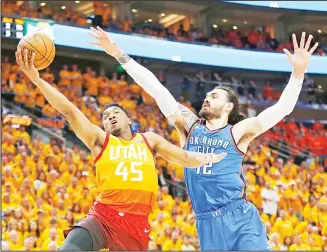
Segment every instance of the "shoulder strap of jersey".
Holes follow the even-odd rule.
[[[186,146],[189,139],[189,138],[197,125],[201,124],[202,119],[201,119],[197,121],[193,123],[193,124],[188,132],[185,144],[182,149],[184,149]]]
[[[108,133],[107,132],[105,140],[100,153],[98,155],[94,160],[94,164],[96,164],[96,163],[101,157],[109,142],[110,134]]]
[[[155,157],[155,153],[153,149],[150,145],[147,139],[143,133],[140,133],[141,136],[146,144],[148,148],[151,152],[153,156],[154,157]]]
[[[244,156],[245,155],[247,155],[239,149],[237,144],[234,138],[232,131],[233,125],[230,125],[228,132],[231,140],[236,151],[240,154]]]

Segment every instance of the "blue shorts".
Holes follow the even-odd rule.
[[[204,213],[196,215],[197,221],[196,226],[201,249],[202,250],[271,250],[264,226],[261,220],[258,212],[254,205],[243,199],[241,199],[217,210],[213,212]]]

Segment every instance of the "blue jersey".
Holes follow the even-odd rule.
[[[190,199],[194,210],[196,214],[214,211],[233,202],[245,197],[245,177],[242,165],[244,154],[238,149],[231,132],[232,125],[228,125],[220,129],[210,131],[204,124],[204,119],[194,124],[189,133],[186,144],[184,148],[189,151],[205,153],[218,153],[226,152],[227,156],[221,161],[217,163],[210,163],[204,166],[196,168],[184,168],[185,181]]]

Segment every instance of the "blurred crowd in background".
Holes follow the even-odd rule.
[[[60,140],[52,139],[49,144],[43,143],[40,137],[31,137],[29,128],[22,126],[14,128],[5,123],[2,134],[2,246],[14,250],[56,250],[63,241],[63,230],[83,218],[96,197],[95,178],[95,169],[91,154],[78,144],[69,150]],[[246,171],[247,199],[255,204],[259,211],[270,238],[275,244],[275,249],[286,250],[319,250],[327,248],[327,180],[327,131],[321,123],[317,122],[310,127],[292,122],[281,122],[272,130],[265,133],[252,143],[244,160],[244,167]],[[132,128],[133,132],[155,131],[170,141],[178,145],[179,139],[176,131],[161,114],[154,102],[137,84],[127,82],[124,74],[113,73],[111,77],[98,75],[90,66],[83,70],[77,65],[65,66],[56,74],[49,68],[41,73],[41,77],[55,87],[74,103],[93,123],[102,127],[101,112],[105,104],[115,101],[120,103],[131,113],[133,121]],[[195,224],[195,217],[188,199],[183,180],[183,167],[168,162],[158,157],[156,162],[160,191],[155,208],[149,219],[152,227],[149,250],[199,250]],[[44,118],[51,118],[59,121],[64,120],[52,106],[46,102],[44,97],[36,87],[22,74],[17,66],[7,59],[2,62],[2,93],[14,93],[13,103],[31,112],[39,111]],[[278,149],[270,147],[272,143],[282,143],[288,147],[288,158],[282,155]],[[194,111],[191,103],[181,97],[180,102]],[[157,78],[164,80],[161,72]]]
[[[23,17],[27,17],[53,20],[58,23],[88,27],[91,25],[96,26],[98,25],[109,31],[131,33],[136,33],[155,37],[168,39],[183,42],[192,42],[226,46],[248,49],[281,52],[285,48],[289,50],[293,50],[291,36],[285,41],[279,41],[275,38],[271,36],[268,29],[263,28],[251,30],[250,28],[245,32],[238,31],[236,26],[231,25],[228,31],[215,27],[211,28],[210,36],[205,34],[202,29],[191,24],[186,29],[182,24],[178,27],[174,26],[169,27],[165,27],[156,20],[146,20],[142,23],[133,24],[132,20],[128,18],[122,19],[112,15],[112,4],[102,1],[94,1],[93,5],[94,9],[92,19],[82,13],[73,10],[68,8],[58,11],[52,9],[46,5],[30,8],[28,2],[23,2],[20,6],[14,1],[2,1],[2,14],[15,15]],[[327,44],[322,42],[314,54],[324,56],[327,52]]]
[[[32,126],[12,125],[2,121],[2,174],[1,178],[2,192],[2,250],[56,250],[64,240],[63,231],[83,218],[96,198],[95,168],[91,154],[77,140],[71,149],[58,138],[51,138],[50,143],[45,143],[40,136],[33,134]],[[247,199],[257,207],[270,239],[275,245],[274,250],[327,250],[327,127],[319,122],[304,124],[291,120],[281,122],[272,129],[263,134],[250,145],[243,164],[246,171]],[[60,69],[48,68],[40,73],[42,78],[56,88],[78,107],[93,123],[102,127],[101,113],[105,105],[111,102],[118,102],[130,112],[133,122],[131,126],[133,132],[154,131],[179,146],[178,133],[159,111],[153,99],[136,84],[128,79],[125,72],[112,72],[109,76],[101,75],[95,67],[72,64],[61,65]],[[233,27],[224,31],[216,26],[210,27],[210,35],[206,35],[199,27],[179,25],[166,28],[156,20],[148,19],[141,23],[133,23],[131,19],[114,16],[111,3],[98,1],[94,2],[92,18],[67,7],[58,11],[40,3],[32,9],[27,1],[2,1],[2,14],[54,20],[55,22],[85,27],[99,25],[108,31],[140,34],[184,42],[192,42],[255,50],[282,52],[282,48],[292,49],[291,41],[279,41],[263,28],[241,32]],[[183,167],[169,163],[157,156],[156,163],[160,188],[156,205],[148,220],[152,227],[148,250],[200,250],[196,232],[195,217],[185,189]],[[236,75],[227,79],[218,72],[206,73],[200,70],[197,74],[182,77],[180,102],[195,112],[194,106],[203,100],[208,86],[224,83],[233,87],[240,97],[241,104],[248,104],[246,111],[249,117],[258,113],[253,106],[253,102],[272,102],[278,100],[284,87],[271,84],[269,80],[262,84],[254,80],[244,80]],[[22,73],[12,59],[4,57],[1,64],[2,79],[1,88],[3,98],[11,104],[40,118],[53,120],[64,124],[65,128],[60,130],[69,139],[76,139],[65,120],[45,99],[41,92]],[[304,82],[305,97],[301,97],[298,104],[320,104],[327,103],[319,94],[322,89],[311,77],[306,75]],[[163,85],[170,86],[165,73],[161,71],[156,74]],[[327,46],[322,42],[315,54],[323,56],[327,53]]]

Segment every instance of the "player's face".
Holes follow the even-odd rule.
[[[201,109],[199,113],[200,117],[205,119],[207,120],[211,120],[217,118],[221,116],[223,112],[225,112],[229,113],[233,107],[232,103],[228,101],[227,96],[228,95],[227,91],[220,89],[215,89],[208,93],[207,94]]]
[[[121,132],[129,128],[131,121],[123,110],[117,107],[110,107],[104,111],[103,116],[103,123],[105,131],[111,134],[116,136],[120,135]]]

